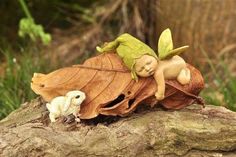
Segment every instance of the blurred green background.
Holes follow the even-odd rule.
[[[200,95],[205,98],[206,103],[214,105],[224,106],[236,112],[236,65],[235,61],[236,57],[236,33],[235,29],[236,21],[236,16],[235,11],[236,5],[236,1],[232,0],[223,1],[221,0],[182,0],[181,2],[172,0],[141,0],[137,1],[131,0],[50,0],[1,0],[0,3],[0,73],[0,119],[4,117],[23,103],[37,97],[30,89],[30,81],[34,72],[46,73],[61,67],[67,66],[83,62],[88,57],[95,55],[95,47],[103,42],[112,40],[120,34],[127,32],[146,42],[155,50],[157,49],[157,40],[161,31],[168,27],[172,30],[174,44],[177,48],[183,45],[190,45],[190,50],[183,55],[187,62],[201,70],[205,79],[206,87]],[[32,18],[26,22],[20,27],[20,21],[27,17],[27,10]],[[51,40],[47,45],[42,41],[45,38],[49,39],[50,34]],[[24,37],[20,36],[19,31],[26,33]]]

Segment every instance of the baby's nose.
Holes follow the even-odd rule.
[[[149,66],[145,66],[145,70],[148,71],[150,70],[150,67]]]

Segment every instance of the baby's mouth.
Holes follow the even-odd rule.
[[[155,73],[153,72],[155,71],[151,70],[148,72],[150,76],[151,75]]]

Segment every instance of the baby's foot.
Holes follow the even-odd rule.
[[[190,81],[191,77],[190,70],[187,68],[183,68],[185,69],[182,69],[177,77],[178,82],[182,84],[183,85],[188,84]]]

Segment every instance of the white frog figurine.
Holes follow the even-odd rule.
[[[67,116],[71,114],[73,114],[76,118],[78,113],[80,109],[80,104],[85,100],[86,96],[84,92],[76,90],[68,92],[65,96],[59,96],[55,98],[49,103],[46,104],[46,106],[49,111],[50,112],[49,117],[51,121],[51,122],[55,122],[57,117],[63,116]],[[78,117],[76,120],[76,121],[80,121]]]

